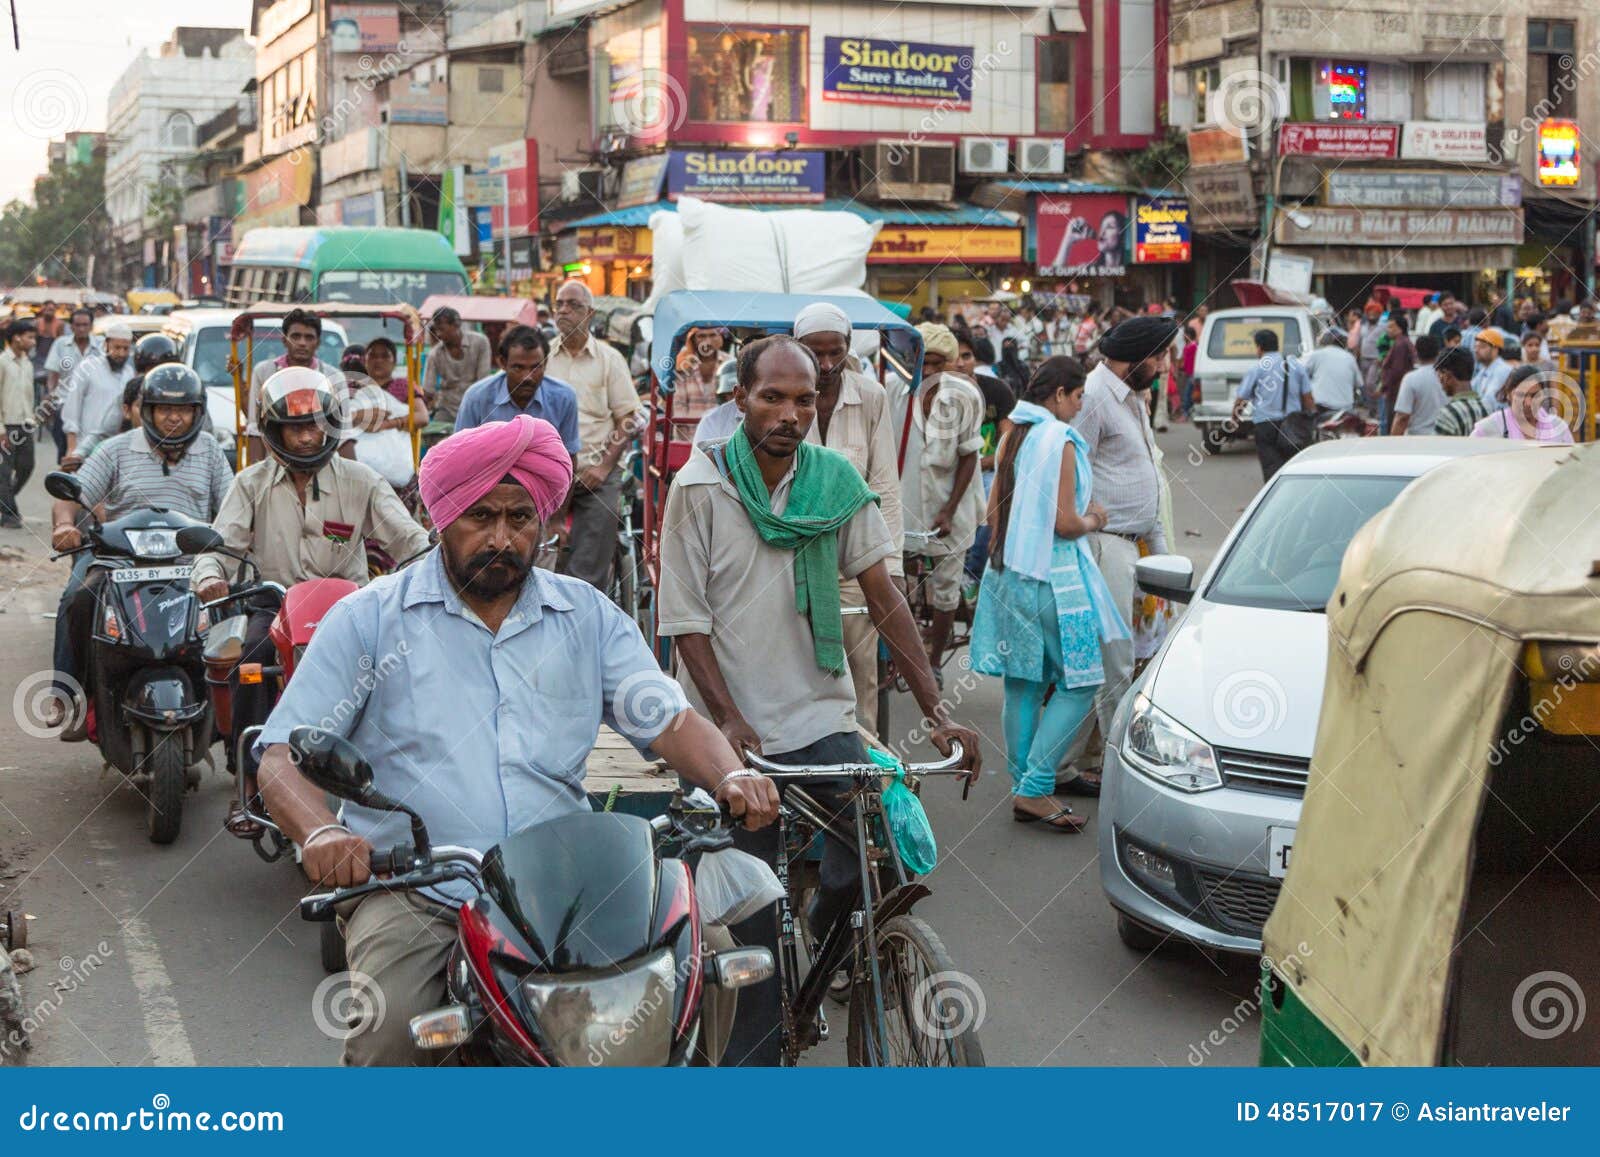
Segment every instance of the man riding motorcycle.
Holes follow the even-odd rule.
[[[403,816],[346,804],[336,820],[318,790],[295,770],[286,742],[294,727],[307,724],[351,740],[372,763],[377,789],[418,811],[435,840],[486,851],[516,831],[588,807],[583,790],[585,763],[603,718],[648,758],[664,757],[686,781],[707,788],[752,830],[774,821],[779,799],[773,782],[747,769],[716,727],[691,709],[681,687],[661,671],[635,624],[594,586],[532,566],[550,518],[561,509],[572,480],[571,458],[553,425],[520,415],[453,434],[424,456],[420,477],[421,495],[440,534],[440,547],[393,579],[348,596],[330,610],[257,743],[263,794],[277,823],[302,849],[302,867],[313,882],[345,888],[367,881],[373,846],[388,846],[407,830]],[[410,1017],[441,1004],[458,905],[471,896],[444,885],[435,896],[378,892],[344,915],[351,982],[377,990],[351,1007],[383,1014],[358,1016],[345,1043],[345,1062],[366,1065],[432,1064],[437,1056],[416,1050],[407,1034]],[[733,1011],[709,990],[704,1013],[709,1059],[719,1057]],[[716,948],[719,930],[707,928],[707,943]]]
[[[215,517],[234,478],[217,442],[200,428],[205,409],[204,386],[193,370],[181,365],[163,365],[146,374],[138,395],[139,425],[100,444],[77,472],[84,506],[98,508],[101,521],[111,521],[135,509],[161,507],[204,521]],[[86,583],[92,552],[76,555],[55,619],[56,696],[45,721],[51,728],[73,721],[59,736],[68,743],[86,738],[83,712],[76,707],[76,696],[83,688],[82,660],[93,624],[97,581]],[[75,503],[57,499],[52,508],[52,547],[58,551],[73,550],[84,542],[77,521],[82,512]]]
[[[309,367],[289,367],[274,374],[263,383],[259,427],[269,456],[237,474],[213,523],[229,550],[250,555],[263,580],[287,586],[310,578],[338,577],[363,585],[368,578],[365,542],[370,537],[395,560],[410,558],[428,546],[427,533],[413,520],[388,484],[374,469],[338,455],[345,424],[342,403],[322,373]],[[237,667],[232,677],[233,735],[228,738],[231,753],[241,730],[265,722],[272,708],[273,684],[267,681],[239,684]],[[252,606],[240,664],[272,663],[270,628],[277,606]],[[224,556],[204,554],[195,561],[190,583],[204,603],[228,594]],[[254,795],[255,760],[248,752],[246,758],[247,795]],[[229,826],[242,833],[251,825],[235,812]]]

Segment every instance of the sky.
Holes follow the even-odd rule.
[[[14,198],[30,199],[34,179],[47,168],[47,142],[71,131],[104,131],[108,98],[111,86],[144,50],[157,48],[177,25],[247,28],[252,0],[15,0],[21,35],[21,53],[14,50],[7,4],[0,3],[0,205]]]

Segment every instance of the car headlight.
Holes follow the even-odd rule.
[[[1221,787],[1222,781],[1215,755],[1211,747],[1191,731],[1154,706],[1144,694],[1138,693],[1135,698],[1123,741],[1123,753],[1132,767],[1164,785],[1188,792],[1198,792]]]
[[[521,981],[521,991],[531,1011],[537,1035],[558,1064],[570,1067],[650,1067],[666,1064],[673,1042],[673,1018],[677,982],[673,952],[666,948],[623,971],[606,971],[589,974],[531,975]]]

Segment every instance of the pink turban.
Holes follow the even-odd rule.
[[[420,495],[437,529],[444,530],[509,475],[529,493],[542,520],[547,520],[560,508],[573,479],[571,458],[553,424],[521,413],[509,421],[496,421],[455,433],[428,450],[422,461],[419,476]]]

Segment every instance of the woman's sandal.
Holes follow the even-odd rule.
[[[1013,807],[1013,821],[1020,823],[1041,823],[1049,829],[1069,834],[1079,834],[1087,824],[1087,817],[1080,816],[1067,806],[1054,813],[1046,816],[1035,815]],[[1066,824],[1055,822],[1069,816],[1075,822]]]
[[[1098,797],[1101,793],[1101,775],[1097,769],[1092,771],[1082,771],[1071,779],[1058,781],[1055,790],[1056,794],[1064,794],[1082,797]],[[1094,779],[1088,779],[1092,775]]]

